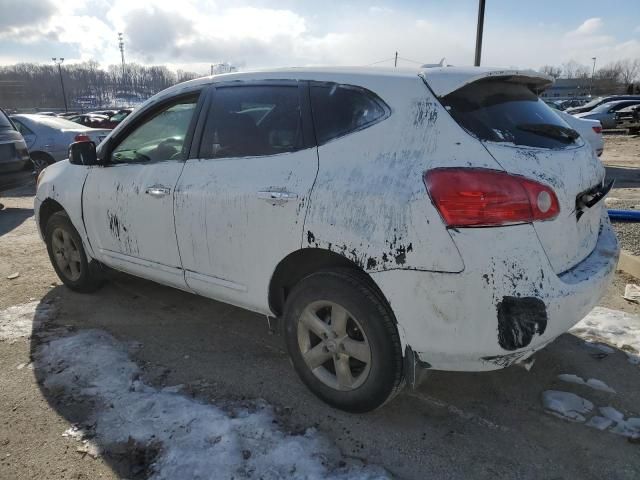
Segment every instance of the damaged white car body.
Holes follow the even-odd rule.
[[[548,84],[549,78],[533,72],[480,68],[439,67],[416,71],[369,69],[293,69],[221,75],[180,84],[156,95],[119,125],[95,152],[89,144],[73,144],[69,161],[49,166],[40,177],[34,209],[55,270],[66,285],[85,292],[100,285],[100,264],[282,319],[285,340],[296,369],[307,386],[329,404],[354,412],[377,408],[415,378],[415,366],[444,370],[488,371],[524,360],[574,325],[598,302],[614,272],[619,250],[602,198],[607,194],[603,166],[588,145],[534,93]]]

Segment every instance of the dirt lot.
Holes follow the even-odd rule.
[[[39,361],[37,352],[53,338],[94,329],[106,331],[123,344],[142,372],[140,381],[157,388],[180,385],[176,390],[204,405],[221,407],[226,412],[262,399],[273,407],[273,422],[294,439],[311,426],[340,449],[340,465],[355,460],[379,465],[396,478],[416,479],[429,478],[533,478],[640,479],[640,446],[623,436],[563,420],[545,412],[541,398],[544,391],[557,390],[578,394],[599,407],[611,406],[631,418],[640,416],[640,367],[631,363],[624,352],[616,349],[607,354],[586,346],[583,340],[571,334],[564,335],[536,355],[536,362],[530,372],[518,367],[482,374],[432,372],[419,390],[407,390],[382,409],[367,415],[350,415],[329,408],[310,394],[297,378],[287,358],[281,338],[270,334],[265,318],[237,308],[121,274],[114,274],[107,285],[94,295],[78,295],[61,286],[51,267],[33,221],[32,201],[33,185],[2,194],[6,209],[0,212],[0,313],[16,305],[29,305],[48,313],[43,324],[26,322],[26,337],[15,332],[0,339],[0,479],[86,479],[147,478],[157,450],[125,441],[119,450],[102,445],[102,452],[94,452],[71,434],[62,435],[73,424],[86,424],[97,407],[94,402],[44,386],[51,374],[51,366]],[[633,202],[637,200],[637,173],[626,169],[638,168],[639,141],[607,137],[604,160],[613,175],[629,179],[628,191],[619,189],[612,196]],[[629,278],[619,272],[600,305],[638,315],[640,306],[627,302],[620,297]],[[563,373],[599,379],[614,389],[614,394],[557,379]],[[241,471],[234,478],[260,478],[259,472]],[[125,421],[119,428],[124,439],[133,435]],[[160,427],[152,422],[144,427],[161,437]],[[208,471],[197,478],[225,478]],[[247,461],[252,454],[242,450],[242,457]]]

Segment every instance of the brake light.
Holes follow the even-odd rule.
[[[91,140],[89,136],[84,134],[77,134],[74,139],[75,142],[90,142]]]
[[[440,168],[425,172],[423,178],[426,188],[434,204],[448,227],[466,227],[495,226],[518,223],[527,223],[555,218],[560,211],[557,197],[550,187],[537,182],[503,172],[485,169],[459,168]]]
[[[601,134],[603,129],[601,125],[597,125],[599,126],[594,126],[592,127],[593,131],[597,134]]]

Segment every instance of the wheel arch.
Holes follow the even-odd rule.
[[[67,213],[63,206],[55,200],[49,197],[44,200],[40,206],[38,212],[38,226],[43,237],[44,238],[47,223],[51,216],[57,212],[63,211],[61,212]]]
[[[359,272],[369,280],[370,284],[387,304],[391,310],[390,304],[376,283],[366,271],[350,259],[338,253],[322,248],[303,248],[291,253],[281,260],[276,267],[269,283],[268,300],[271,311],[278,316],[282,314],[287,296],[293,287],[306,276],[323,269],[338,268],[348,268]]]

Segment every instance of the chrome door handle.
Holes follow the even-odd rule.
[[[145,193],[153,197],[159,198],[170,194],[171,193],[171,189],[162,185],[152,185],[154,186],[150,186],[145,189]]]
[[[292,192],[272,190],[262,191],[257,192],[257,197],[270,203],[277,204],[282,204],[291,200],[297,199],[298,195]]]

